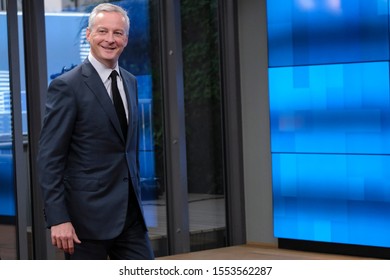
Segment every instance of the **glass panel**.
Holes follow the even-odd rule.
[[[158,33],[158,0],[128,0],[126,1],[110,1],[123,7],[127,10],[131,21],[131,25],[128,45],[120,57],[119,64],[137,77],[138,82],[139,114],[139,157],[142,194],[144,209],[150,236],[156,257],[168,254],[167,245],[166,206],[165,193],[163,184],[164,178],[162,140],[162,121],[160,67],[160,55]],[[85,34],[89,13],[95,5],[101,1],[81,0],[77,1],[45,0],[47,53],[48,65],[48,81],[82,63],[89,53],[89,44],[85,38]],[[63,36],[64,32],[68,36]]]
[[[182,32],[184,77],[186,124],[187,166],[189,201],[189,212],[191,251],[201,250],[226,246],[225,200],[223,178],[222,144],[221,99],[219,68],[217,4],[216,0],[195,1],[183,0],[181,4]]]
[[[12,130],[11,106],[10,83],[8,57],[7,21],[7,15],[5,11],[0,11],[0,51],[1,55],[0,64],[0,259],[6,259],[10,260],[17,259],[16,224],[16,211],[14,182],[12,140]]]

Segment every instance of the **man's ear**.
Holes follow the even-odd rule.
[[[89,27],[87,27],[86,32],[86,38],[88,42],[90,42],[90,38],[91,30],[90,31]]]

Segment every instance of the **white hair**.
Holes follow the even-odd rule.
[[[98,5],[92,10],[92,11],[89,17],[88,26],[89,29],[92,29],[93,25],[94,25],[96,16],[100,13],[103,12],[115,12],[119,13],[124,17],[126,26],[125,29],[127,35],[129,34],[130,26],[130,20],[128,16],[126,11],[121,7],[110,3],[103,3]]]

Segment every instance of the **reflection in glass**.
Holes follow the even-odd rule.
[[[2,57],[0,60],[0,259],[6,259],[10,260],[17,259],[16,230],[16,211],[14,182],[12,140],[11,96],[9,80],[10,82],[8,59],[7,19],[6,12],[0,12],[0,50]]]
[[[185,107],[186,117],[187,172],[188,178],[189,214],[191,251],[195,251],[226,246],[225,201],[223,179],[221,101],[219,66],[218,39],[217,1],[213,0],[203,1],[182,0],[181,5],[182,33],[184,72]]]

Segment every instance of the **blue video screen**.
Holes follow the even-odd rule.
[[[388,19],[389,9],[387,0],[271,0],[267,0],[267,18],[269,53],[269,65],[273,67],[282,66],[356,62],[385,60],[389,60],[389,46]]]
[[[390,203],[390,157],[379,155],[312,154],[300,154],[274,153],[272,157],[273,167],[274,217],[274,232],[277,237],[303,240],[344,243],[384,247],[390,247],[390,227],[389,223]]]
[[[390,220],[388,216],[390,209],[390,96],[389,16],[390,6],[389,0],[268,0],[267,5],[270,121],[273,189],[274,233],[277,238],[384,247],[390,247]]]
[[[325,153],[354,153],[377,154],[390,154],[390,123],[389,62],[373,62],[369,63],[333,64],[307,66],[269,68],[270,105],[272,146],[272,152]]]

